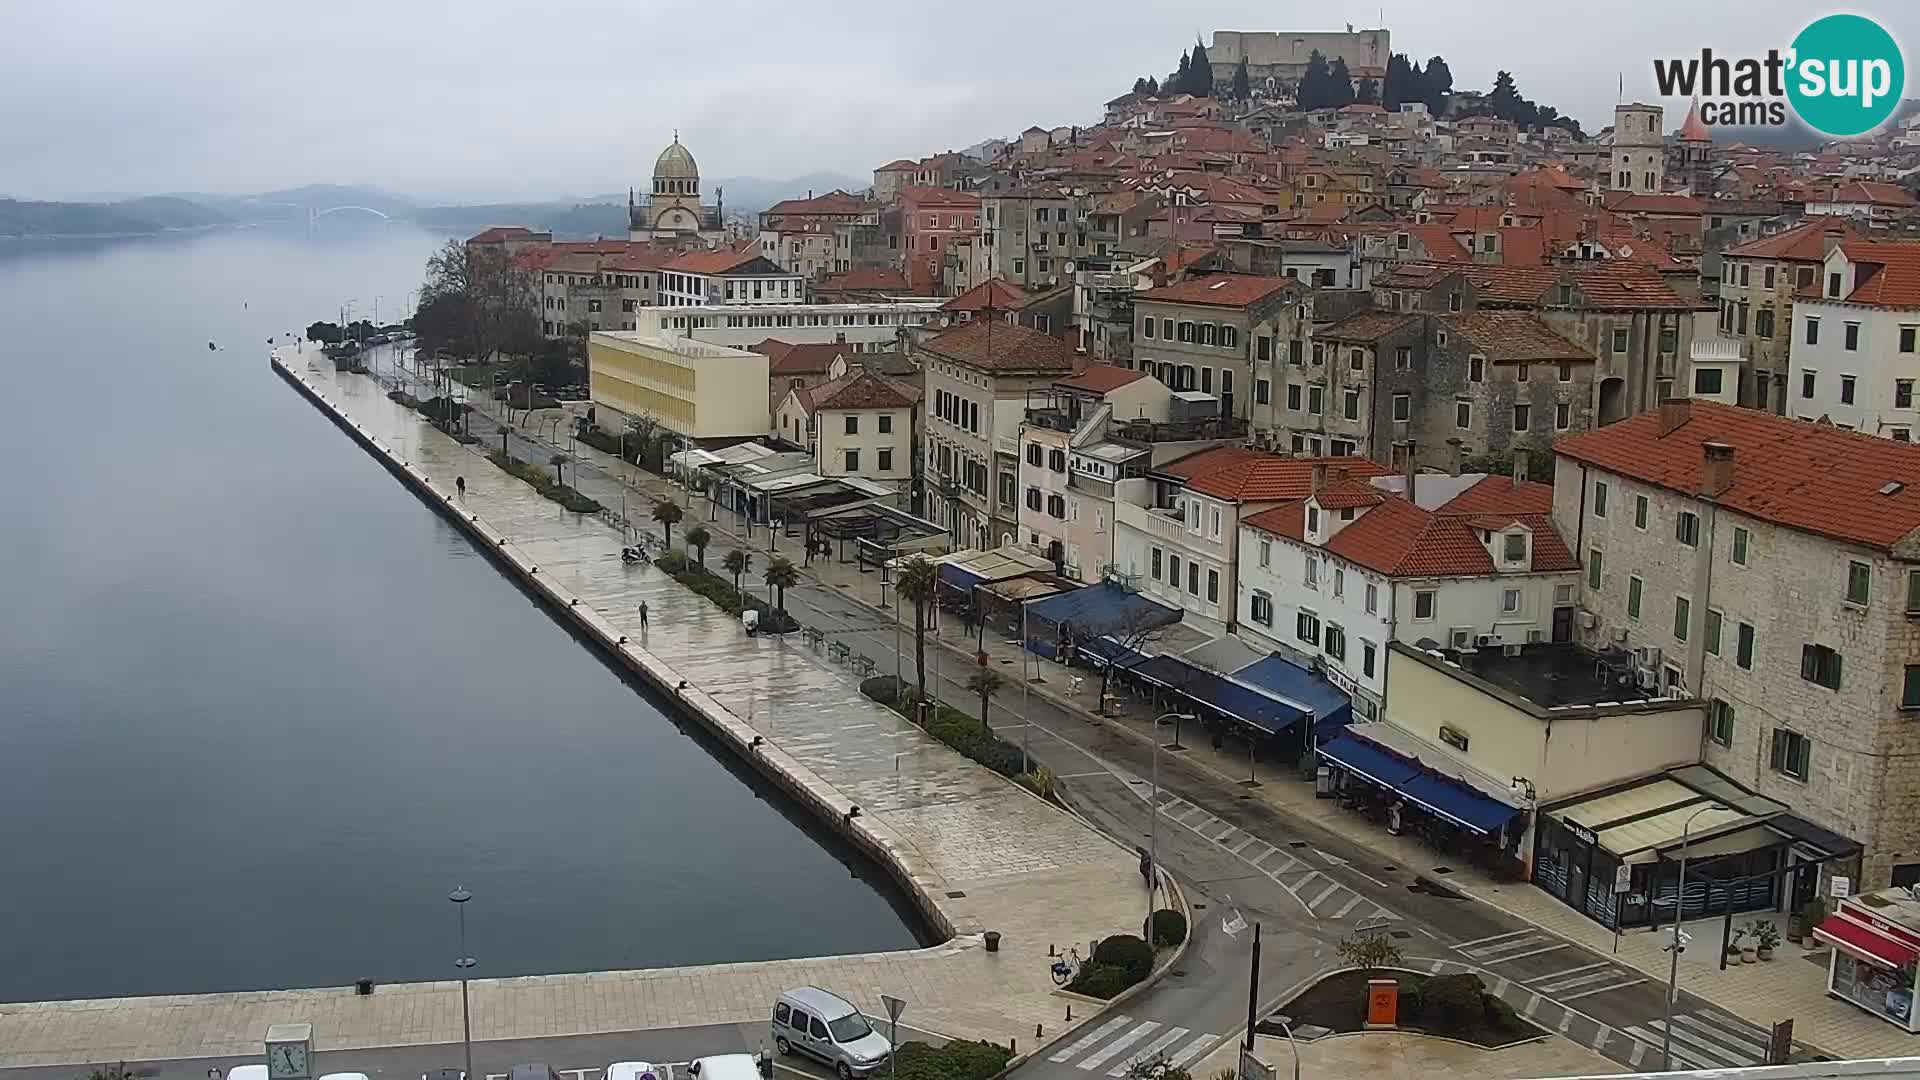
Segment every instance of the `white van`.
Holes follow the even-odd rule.
[[[688,1067],[689,1075],[696,1080],[764,1080],[753,1055],[745,1053],[736,1053],[704,1057],[693,1060]]]
[[[833,1067],[841,1080],[869,1077],[886,1063],[893,1049],[888,1040],[874,1029],[864,1015],[848,1001],[817,987],[807,986],[785,991],[776,999],[772,1021],[772,1033],[777,1050],[784,1056],[802,1052]]]

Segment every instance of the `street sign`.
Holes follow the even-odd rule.
[[[1850,894],[1851,879],[1847,876],[1836,875],[1830,878],[1830,895],[1836,899],[1847,898]]]
[[[1631,891],[1632,866],[1624,863],[1615,868],[1613,890],[1614,894],[1624,894]]]
[[[1274,1080],[1276,1073],[1274,1067],[1259,1060],[1249,1051],[1243,1048],[1239,1056],[1239,1065],[1236,1080]]]
[[[882,994],[881,999],[886,1010],[890,1023],[896,1024],[903,1013],[906,1003],[901,999],[890,995]]]

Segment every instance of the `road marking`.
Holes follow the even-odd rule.
[[[1232,824],[1226,824],[1220,833],[1210,838],[1219,845],[1240,831]]]
[[[1338,919],[1346,917],[1351,911],[1363,901],[1363,897],[1356,893],[1352,898],[1329,918]]]
[[[1520,930],[1490,936],[1457,944],[1455,948],[1464,951],[1473,947],[1534,933],[1530,930]]]
[[[1647,1048],[1646,1044],[1634,1038],[1630,1043],[1630,1067],[1637,1070],[1640,1068]]]
[[[1494,983],[1489,992],[1496,997],[1503,997],[1512,984],[1509,980],[1503,977],[1496,977]]]
[[[1460,947],[1459,951],[1477,958],[1497,956],[1531,948],[1544,939],[1530,934],[1492,944],[1476,946],[1471,948]]]
[[[1558,1028],[1559,1035],[1565,1036],[1571,1027],[1575,1016],[1574,1011],[1563,1009],[1563,1015]]]
[[[1577,1000],[1582,998],[1612,991],[1645,982],[1645,978],[1627,978],[1627,979],[1571,994],[1564,994],[1559,996],[1559,1000],[1566,1002]]]
[[[1202,1034],[1191,1041],[1169,1059],[1169,1064],[1177,1068],[1198,1057],[1208,1050],[1219,1040],[1219,1036],[1211,1034]]]
[[[1274,879],[1285,888],[1297,896],[1305,887],[1316,879],[1324,877],[1319,871],[1310,871],[1296,883],[1290,885],[1284,881],[1280,881],[1276,874]]]
[[[1055,777],[1060,780],[1085,778],[1106,777],[1111,774],[1104,772],[1086,772],[1082,773],[1066,774]]]
[[[1682,1014],[1675,1017],[1676,1022],[1699,1030],[1708,1037],[1718,1039],[1736,1052],[1746,1052],[1764,1061],[1768,1053],[1768,1047],[1744,1037],[1739,1031],[1708,1022],[1708,1017],[1701,1014]]]
[[[1246,849],[1258,841],[1256,838],[1248,834],[1240,843],[1229,849],[1229,853],[1238,856]]]
[[[1603,1047],[1611,1033],[1611,1029],[1605,1024],[1600,1023],[1590,1044],[1590,1048],[1596,1052],[1601,1052]]]
[[[1160,1027],[1160,1023],[1153,1021],[1145,1021],[1078,1064],[1079,1069],[1089,1071],[1096,1069]]]
[[[1650,1050],[1661,1050],[1665,1044],[1662,1036],[1638,1024],[1624,1029],[1638,1039],[1642,1040]],[[1675,1046],[1672,1052],[1674,1060],[1695,1069],[1709,1069],[1714,1067],[1712,1063],[1705,1062],[1686,1052],[1683,1047]],[[1648,1024],[1656,1024],[1660,1021],[1654,1020]]]
[[[1708,1059],[1711,1064],[1738,1066],[1754,1064],[1746,1056],[1737,1051],[1719,1045],[1676,1023],[1671,1030],[1675,1043],[1686,1045],[1691,1053]],[[1650,1027],[1657,1022],[1648,1021]]]
[[[1610,963],[1606,961],[1593,963],[1569,968],[1561,971],[1527,980],[1531,984],[1539,985],[1568,976],[1597,969],[1611,967]],[[1564,985],[1575,985],[1577,980]]]
[[[1528,1019],[1532,1019],[1544,999],[1539,994],[1530,994],[1529,1002],[1524,1010],[1524,1014]]]
[[[1125,1025],[1131,1022],[1131,1017],[1122,1014],[1081,1037],[1069,1046],[1050,1055],[1048,1060],[1056,1063],[1068,1061]]]
[[[1439,974],[1445,967],[1446,961],[1438,960],[1434,960],[1430,962],[1429,969],[1433,974]]]
[[[1570,947],[1564,943],[1557,943],[1529,951],[1510,954],[1483,960],[1487,963],[1494,963],[1514,961]]]
[[[1152,1061],[1170,1045],[1189,1033],[1189,1029],[1173,1026],[1129,1058],[1111,1068],[1106,1075],[1110,1077],[1120,1077],[1138,1063]]]
[[[1310,911],[1315,909],[1322,903],[1332,896],[1342,888],[1337,882],[1330,882],[1325,890],[1319,893],[1308,905]]]

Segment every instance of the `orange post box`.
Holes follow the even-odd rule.
[[[1366,1027],[1370,1029],[1390,1029],[1397,1027],[1397,1012],[1398,990],[1397,980],[1390,978],[1374,978],[1368,980],[1368,1001]]]

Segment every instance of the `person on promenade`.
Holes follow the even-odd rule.
[[[465,486],[464,476],[456,476],[456,490],[459,497],[464,498]]]
[[[643,600],[639,605],[638,611],[640,620],[640,625],[643,632],[645,632],[648,626],[648,604]]]

